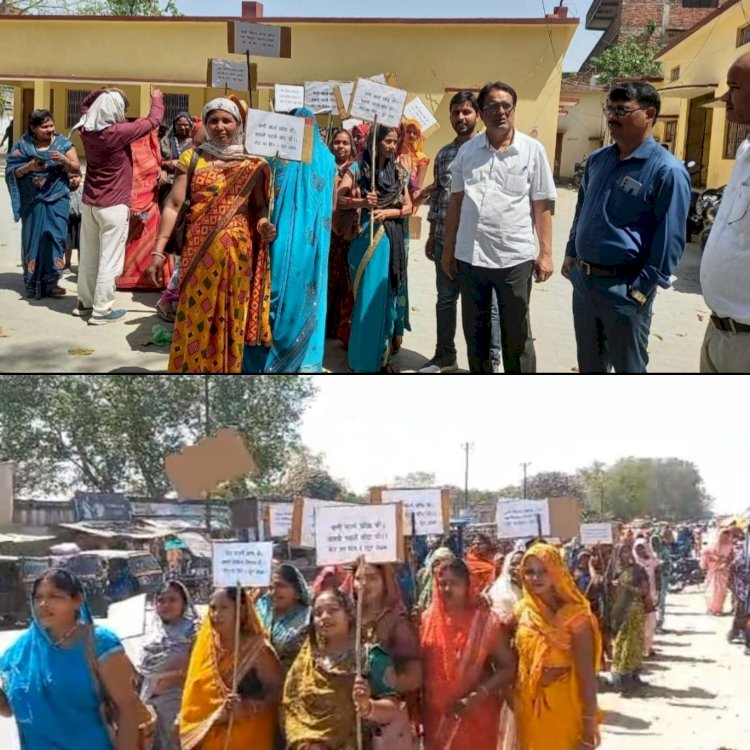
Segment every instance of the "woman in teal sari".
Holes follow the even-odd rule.
[[[407,265],[406,246],[406,221],[412,210],[408,189],[409,174],[395,162],[399,134],[396,129],[380,126],[376,133],[377,157],[374,161],[370,142],[364,153],[357,187],[359,207],[363,208],[361,233],[353,240],[349,252],[349,266],[355,300],[349,346],[349,365],[355,373],[397,373],[398,369],[393,359],[401,344],[404,328],[408,328],[406,313]],[[376,190],[371,192],[372,169],[375,160]],[[374,239],[370,245],[370,219],[375,222]],[[349,186],[345,176],[340,185],[340,192]]]
[[[65,295],[65,290],[59,284],[65,264],[65,256],[71,190],[76,191],[80,183],[80,165],[74,146],[70,140],[56,132],[54,121],[48,110],[36,110],[31,114],[29,129],[10,150],[6,164],[5,177],[10,195],[14,220],[22,222],[21,242],[22,248],[22,265],[27,297],[39,299],[45,296],[60,297]]]
[[[322,371],[325,348],[325,328],[329,254],[334,203],[334,185],[337,174],[335,160],[315,128],[311,163],[288,162],[278,159],[270,161],[275,176],[276,196],[272,222],[276,222],[277,236],[270,248],[271,280],[270,319],[273,341],[270,347],[245,347],[242,368],[249,373],[318,373]],[[314,121],[314,114],[305,108],[292,111],[293,115]]]

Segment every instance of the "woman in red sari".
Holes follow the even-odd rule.
[[[133,168],[129,233],[126,246],[123,272],[116,282],[117,289],[152,289],[156,286],[146,275],[152,259],[151,253],[156,242],[161,216],[158,203],[159,179],[162,161],[159,146],[157,129],[131,144]],[[173,264],[171,257],[164,263],[164,278],[168,279],[172,272]]]
[[[425,750],[496,750],[500,736],[504,690],[509,689],[513,682],[516,664],[510,641],[510,632],[495,613],[470,594],[470,575],[466,564],[458,558],[439,565],[436,575],[436,587],[432,603],[422,617],[421,635],[424,669],[423,721],[425,737]]]
[[[485,534],[479,533],[474,539],[466,556],[466,563],[470,573],[471,589],[470,593],[472,597],[477,597],[490,588],[496,579],[497,571],[496,564],[494,560],[491,541]]]

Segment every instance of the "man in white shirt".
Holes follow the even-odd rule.
[[[487,131],[462,146],[452,166],[451,196],[446,217],[445,243],[441,263],[444,271],[451,278],[457,275],[461,291],[462,319],[471,373],[493,373],[490,351],[492,295],[494,290],[498,298],[503,366],[505,373],[532,373],[536,371],[536,358],[531,332],[529,309],[532,275],[539,282],[545,281],[553,274],[551,201],[557,199],[553,176],[545,150],[537,140],[516,131],[514,124],[517,95],[513,88],[501,82],[484,85],[478,96],[479,108]],[[540,251],[536,258],[534,229],[538,235]]]
[[[702,290],[706,303],[712,312],[702,347],[700,369],[704,373],[750,373],[750,139],[746,139],[739,147],[731,179],[724,192],[721,204],[703,255],[700,274]],[[728,123],[750,126],[750,53],[746,53],[733,64],[728,73],[728,91],[722,98],[726,105]]]

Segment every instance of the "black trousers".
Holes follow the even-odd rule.
[[[500,321],[500,344],[504,372],[511,374],[530,374],[536,372],[536,357],[530,325],[529,302],[532,283],[533,260],[503,269],[493,269],[475,266],[458,260],[458,277],[461,295],[463,328],[467,346],[470,371],[474,373],[492,373],[491,348],[491,315],[493,289],[497,297]]]

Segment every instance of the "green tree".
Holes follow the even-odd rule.
[[[348,500],[348,493],[344,483],[334,478],[327,468],[324,454],[314,453],[302,445],[291,450],[287,463],[287,467],[281,480],[275,487],[273,491],[286,496],[295,496],[299,495],[326,500]]]
[[[172,490],[163,468],[165,457],[206,435],[204,395],[205,378],[190,376],[79,376],[0,375],[0,458],[18,463],[17,486],[19,494],[30,496],[64,493],[80,488],[102,491],[125,491],[159,497]],[[210,428],[232,427],[242,434],[259,465],[259,477],[232,483],[229,494],[249,493],[257,483],[281,476],[289,452],[300,444],[298,429],[303,412],[315,392],[309,379],[275,376],[259,378],[227,377],[209,379]]]
[[[67,13],[71,12],[71,6],[69,0],[0,0],[0,15],[32,15],[34,14],[47,15]]]
[[[600,83],[606,85],[619,78],[638,78],[661,77],[662,71],[660,63],[656,62],[657,47],[654,42],[655,25],[651,22],[643,34],[627,37],[618,43],[607,48],[602,54],[591,60],[590,64]]]
[[[83,15],[128,16],[177,16],[181,15],[175,0],[125,0],[84,0],[75,4],[76,13]]]

